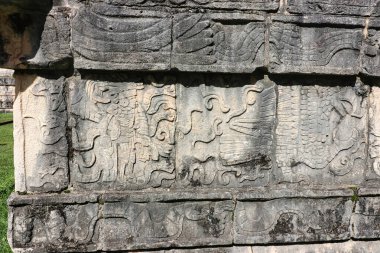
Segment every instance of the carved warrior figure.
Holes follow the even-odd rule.
[[[163,179],[171,181],[174,177],[173,172],[174,168],[170,161],[174,143],[174,122],[176,117],[175,94],[175,86],[158,84],[146,85],[142,83],[111,83],[87,81],[84,88],[85,93],[75,93],[72,103],[73,109],[73,142],[76,152],[74,164],[78,173],[77,182],[87,184],[101,181],[105,183],[115,183],[121,187],[132,188],[143,188],[149,186],[160,186]],[[83,135],[85,129],[92,129]]]

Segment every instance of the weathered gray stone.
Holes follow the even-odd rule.
[[[171,61],[171,68],[187,71],[239,72],[253,72],[256,68],[264,66],[265,36],[266,27],[265,29],[264,17],[255,15],[250,15],[238,13],[218,14],[190,13],[192,14],[179,14],[174,16],[173,37],[173,49]],[[239,18],[239,23],[235,23],[236,18]]]
[[[287,10],[291,13],[302,14],[329,14],[334,15],[369,16],[373,12],[375,5],[378,1],[376,0],[321,0],[312,0],[314,1],[306,0],[288,0],[288,6]]]
[[[363,37],[364,19],[337,18],[316,16],[274,16],[272,25],[270,26],[269,45],[270,51],[269,55],[270,59],[270,71],[274,73],[310,73],[350,75],[357,74],[359,70],[360,63],[359,58]],[[319,25],[325,23],[330,24],[325,26]]]
[[[138,251],[183,253],[200,252],[379,252],[380,222],[379,122],[380,113],[379,60],[380,0],[374,0],[128,0],[43,0],[0,0],[0,66],[16,69],[16,96],[14,115],[16,193],[9,198],[9,221],[8,240],[14,252],[117,252]]]
[[[277,142],[276,153],[277,165],[279,169],[277,176],[280,182],[311,184],[360,184],[364,179],[366,164],[367,135],[368,131],[367,123],[368,119],[367,113],[368,109],[366,94],[358,94],[358,88],[350,87],[306,86],[279,86],[278,115],[278,125],[276,130]],[[357,85],[359,88],[360,80]]]
[[[133,249],[145,249],[162,247],[187,246],[228,245],[232,244],[232,222],[234,203],[230,200],[223,201],[171,202],[133,202],[129,200],[114,202],[93,203],[95,199],[91,196],[85,203],[86,196],[66,194],[68,196],[57,196],[57,200],[52,199],[48,200],[45,196],[36,197],[34,203],[22,202],[17,195],[10,201],[11,221],[10,236],[13,248],[24,249],[19,252],[27,252],[31,249],[41,252],[78,252],[109,251]]]
[[[168,70],[170,66],[171,38],[172,28],[172,19],[168,17],[168,13],[156,11],[139,11],[131,9],[109,5],[101,4],[95,4],[91,7],[85,6],[81,6],[72,21],[72,44],[75,55],[75,67],[81,69],[100,69],[157,70]]]
[[[251,253],[306,253],[304,252],[311,253],[365,253],[369,252],[378,253],[380,252],[380,243],[377,241],[346,241],[348,242],[331,243],[315,244],[311,244],[278,246],[256,246],[252,247]]]
[[[157,1],[153,0],[142,0],[144,1],[136,0],[132,0],[127,1],[119,0],[111,0],[109,2],[115,5],[125,5],[134,7],[139,6],[145,6],[153,7],[160,6],[169,6],[179,8],[191,8],[214,9],[223,9],[221,10],[229,9],[236,10],[234,9],[249,10],[254,10],[273,11],[278,9],[280,0],[236,0],[232,1],[228,0],[161,0]]]
[[[274,160],[272,156],[272,146],[276,104],[276,95],[274,83],[267,79],[258,81],[240,78],[223,78],[219,76],[206,80],[196,78],[178,86],[177,91],[178,96],[177,103],[178,116],[177,157],[177,181],[183,187],[193,186],[212,187],[224,187],[263,186],[268,185],[271,171]],[[243,86],[236,87],[236,82]]]
[[[87,189],[142,189],[152,187],[169,187],[173,182],[175,177],[174,168],[174,142],[176,111],[176,86],[168,76],[161,80],[155,80],[154,76],[146,76],[142,79],[136,78],[131,78],[121,75],[118,82],[114,82],[95,80],[81,80],[73,81],[70,86],[70,107],[71,113],[70,120],[73,154],[71,165],[72,184]]]
[[[353,203],[350,198],[310,199],[291,199],[283,198],[262,202],[237,202],[236,210],[234,215],[235,237],[234,242],[238,244],[255,244],[300,242],[349,240],[350,236],[350,232],[349,228],[351,215],[353,208]]]
[[[367,171],[366,176],[367,181],[380,181],[380,126],[379,122],[380,110],[380,87],[373,87],[369,99],[370,102],[369,113],[369,162]]]
[[[378,239],[380,236],[380,202],[378,197],[359,197],[359,199],[356,203],[355,210],[353,215],[351,219],[351,225],[352,237],[358,239]]]
[[[67,117],[65,93],[65,77],[47,76],[43,77],[34,75],[15,73],[16,85],[16,98],[14,106],[14,120],[15,152],[15,169],[16,183],[15,190],[21,192],[38,192],[63,191],[68,185],[68,146],[66,136]]]

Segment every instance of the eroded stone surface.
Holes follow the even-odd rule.
[[[380,112],[378,102],[380,4],[378,0],[314,0],[215,0],[100,0],[8,1],[0,0],[0,66],[16,69],[16,96],[14,117],[16,193],[9,198],[9,241],[15,252],[124,252],[128,251],[189,252],[377,252],[379,247],[379,181],[378,119]]]
[[[269,80],[262,80],[258,81],[236,77],[225,77],[217,76],[213,79],[196,79],[179,85],[177,89],[178,97],[178,118],[177,155],[176,159],[177,169],[177,180],[181,186],[221,187],[263,186],[268,185],[274,160],[272,153],[273,134],[275,122],[276,100],[275,84]],[[238,82],[241,86],[236,86]]]
[[[288,199],[284,198],[263,202],[238,202],[236,207],[235,220],[235,243],[242,244],[284,243],[288,242],[321,241],[327,241],[346,240],[350,238],[349,224],[353,206],[353,202],[349,199],[340,198],[332,199]]]
[[[312,184],[326,184],[337,183],[358,184],[363,181],[365,167],[367,142],[368,100],[365,95],[358,93],[354,87],[303,86],[279,86],[278,113],[278,126],[276,130],[277,142],[276,153],[277,163],[279,170],[278,180],[284,182]]]
[[[162,80],[157,80],[152,76],[142,77],[123,80],[127,77],[122,75],[119,82],[113,82],[93,80],[82,80],[72,83],[70,87],[70,95],[71,109],[70,126],[72,130],[72,146],[74,154],[71,164],[72,184],[89,189],[142,189],[151,187],[170,186],[175,178],[174,166],[175,146],[176,90],[174,81],[167,77]]]
[[[15,160],[16,182],[16,191],[24,192],[25,191],[60,191],[66,188],[69,182],[68,175],[68,146],[66,136],[67,117],[65,87],[65,79],[63,76],[59,77],[49,76],[44,77],[26,74],[16,74],[16,95],[14,120],[15,152],[17,159]]]
[[[300,17],[278,16],[279,22],[274,22],[270,27],[269,43],[270,53],[270,70],[275,73],[295,73],[299,72],[304,73],[343,74],[357,74],[359,71],[359,58],[363,37],[363,28],[357,27],[341,27],[337,28],[333,26],[319,26],[319,22],[325,22],[323,18],[313,17],[302,19]],[[340,27],[346,22],[343,20],[336,20],[331,18],[330,23],[337,22]],[[359,20],[362,23],[355,25],[362,25],[363,21]]]
[[[161,12],[150,12],[142,13],[130,9],[108,5],[97,4],[91,7],[85,6],[81,7],[72,22],[72,40],[73,48],[76,54],[75,68],[96,69],[163,70],[169,69],[170,61],[172,22],[167,13]]]
[[[352,218],[351,225],[352,234],[353,238],[358,238],[356,239],[365,238],[375,238],[373,239],[379,238],[380,234],[380,202],[378,198],[372,197],[360,197],[356,204],[355,212]]]
[[[264,17],[255,15],[233,14],[207,14],[198,13],[194,14],[179,14],[174,16],[173,37],[173,50],[171,67],[181,70],[188,71],[205,71],[228,72],[252,72],[258,67],[264,66],[265,29]],[[239,16],[239,22],[235,24],[234,20]]]

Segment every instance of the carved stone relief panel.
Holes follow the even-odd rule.
[[[358,74],[360,63],[359,58],[363,35],[364,19],[356,20],[333,19],[319,20],[318,17],[314,18],[306,19],[309,23],[299,23],[297,17],[278,16],[274,18],[274,22],[270,27],[270,36],[269,40],[270,54],[270,70],[274,73],[310,73],[333,74]],[[332,25],[323,27],[315,26],[320,20],[331,23],[336,20],[338,26],[342,26],[346,23],[360,27],[355,27],[337,28]],[[275,22],[277,20],[282,22]]]
[[[34,201],[39,204],[32,204],[18,199],[12,203],[10,220],[11,227],[9,235],[14,248],[23,249],[18,252],[28,252],[28,249],[33,249],[39,252],[108,252],[121,250],[144,249],[156,249],[162,247],[176,247],[219,245],[232,245],[233,233],[233,213],[235,206],[233,200],[205,201],[145,202],[138,202],[128,199],[117,201],[107,201],[107,196],[103,198],[103,203],[99,204],[96,196],[73,195],[63,194],[55,196],[55,201],[44,196],[34,197]]]
[[[369,16],[373,11],[376,4],[378,0],[323,0],[288,0],[288,6],[287,10],[291,13],[302,14],[319,14],[342,15],[349,15],[354,16],[358,15],[363,16]]]
[[[109,3],[116,5],[121,5],[119,4],[136,7],[137,6],[161,6],[182,7],[186,7],[210,9],[231,9],[254,10],[262,10],[273,11],[278,9],[280,0],[236,0],[232,1],[228,0],[157,0],[131,0],[127,1],[121,0],[110,0]]]
[[[146,248],[153,248],[173,246],[181,247],[188,246],[217,245],[228,245],[232,243],[232,220],[234,207],[234,203],[230,200],[224,201],[177,202],[171,203],[135,203],[131,202],[107,203],[104,205],[102,221],[98,223],[98,228],[94,238],[99,238],[98,240],[103,243],[103,250],[118,250]],[[120,231],[116,234],[112,231]]]
[[[380,76],[380,43],[379,39],[380,35],[380,22],[376,19],[369,19],[368,24],[368,29],[366,33],[366,36],[363,42],[362,65],[361,72],[367,75],[374,76]]]
[[[368,238],[378,239],[380,235],[380,202],[378,198],[374,197],[360,197],[356,204],[356,208],[352,217],[352,223],[351,227],[353,238],[359,239]]]
[[[164,70],[169,69],[170,63],[171,39],[171,33],[172,21],[170,15],[164,12],[144,11],[134,10],[120,6],[115,6],[103,4],[94,4],[94,5],[81,7],[72,21],[72,46],[77,58],[74,63],[76,68],[93,69],[120,69],[143,70]]]
[[[16,191],[37,191],[60,191],[64,189],[68,186],[68,146],[66,136],[67,114],[65,96],[65,77],[43,77],[34,75],[22,74],[15,75],[16,81],[16,99],[14,107],[14,133],[17,138],[15,138],[15,156],[19,158],[15,160],[16,180]]]
[[[264,66],[265,33],[266,29],[264,23],[264,19],[262,16],[243,14],[239,13],[233,14],[217,14],[195,13],[193,14],[179,14],[174,16],[172,68],[187,71],[205,71],[228,72],[246,72],[250,73],[258,67]],[[237,18],[240,22],[235,22]]]
[[[73,184],[87,189],[142,189],[152,187],[169,187],[175,180],[174,153],[174,143],[176,112],[176,105],[175,101],[176,93],[175,80],[167,76],[157,82],[153,76],[147,76],[143,78],[127,78],[121,75],[118,81],[102,81],[89,79],[73,81],[70,86],[70,97],[71,109],[70,126],[72,130],[73,159],[71,163],[71,171]]]
[[[177,155],[176,159],[177,173],[177,187],[224,187],[263,186],[268,185],[274,160],[272,151],[273,133],[275,124],[276,102],[275,84],[268,79],[257,81],[242,77],[227,77],[217,76],[211,77],[193,76],[192,80],[180,83],[177,88],[178,100],[177,104],[178,112],[177,139]]]
[[[357,87],[321,86],[295,86],[279,86],[278,117],[278,125],[276,131],[277,144],[276,153],[277,166],[279,171],[278,178],[279,182],[287,182],[309,184],[329,184],[334,183],[345,184],[358,184],[362,182],[366,165],[367,131],[368,110],[366,94],[360,94],[361,90]]]
[[[372,90],[370,96],[369,120],[369,162],[368,166],[369,168],[366,177],[367,180],[380,180],[380,124],[379,120],[380,114],[380,87],[372,87]]]
[[[98,216],[99,208],[98,204],[92,203],[78,205],[62,205],[26,206],[14,207],[12,211],[12,225],[14,229],[12,231],[12,237],[13,247],[18,248],[31,248],[44,250],[40,252],[47,252],[56,251],[58,247],[62,253],[64,249],[70,250],[92,251],[96,248],[96,244],[91,240],[94,233],[95,226],[98,220]]]
[[[52,68],[56,69],[58,68],[62,69],[67,68],[71,65],[71,58],[72,58],[70,46],[70,23],[69,18],[71,14],[71,9],[67,7],[53,7],[48,14],[46,18],[41,36],[39,49],[33,56],[33,58],[29,59],[25,62],[28,66],[28,68]]]
[[[235,243],[240,244],[252,244],[275,243],[314,241],[329,241],[346,240],[350,238],[350,219],[353,208],[353,203],[349,198],[305,199],[289,199],[284,198],[261,202],[238,202],[236,207],[235,220]]]

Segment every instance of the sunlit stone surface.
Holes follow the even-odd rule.
[[[16,191],[9,199],[9,243],[15,252],[125,252],[130,250],[180,253],[205,252],[380,252],[380,60],[379,56],[380,2],[373,0],[286,0],[138,0],[42,1],[0,0],[0,66],[15,70],[16,95],[14,105],[15,159]]]

